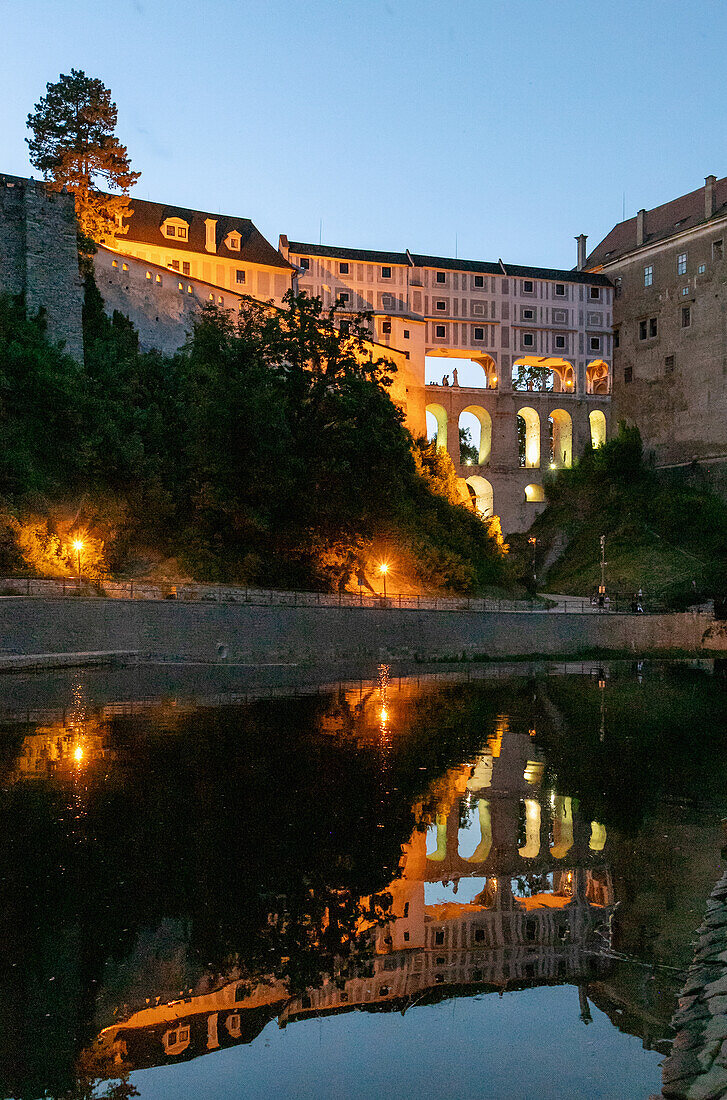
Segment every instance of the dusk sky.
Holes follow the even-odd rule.
[[[318,241],[322,224],[323,243],[412,251],[571,268],[575,264],[575,234],[586,231],[592,248],[621,216],[624,192],[627,217],[701,185],[706,174],[726,175],[724,95],[727,60],[727,7],[724,3],[633,0],[612,3],[463,0],[320,0],[267,2],[219,0],[114,0],[0,0],[3,34],[0,74],[0,171],[28,175],[25,115],[59,74],[78,67],[108,84],[119,107],[118,133],[142,176],[136,193],[146,198],[250,217],[273,243],[282,231],[292,239]]]

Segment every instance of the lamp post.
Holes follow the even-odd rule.
[[[83,542],[80,540],[74,540],[73,547],[77,553],[77,561],[78,581],[79,589],[80,591],[81,577],[81,552],[83,548]]]
[[[536,557],[537,537],[529,537],[528,542],[532,548],[532,571],[534,590],[537,584],[536,567]]]
[[[606,535],[600,535],[600,544],[601,558],[600,562],[601,578],[601,582],[599,588],[599,600],[598,598],[599,607],[605,608],[605,598],[606,594],[605,579],[605,569],[606,565],[605,554]]]
[[[388,571],[388,564],[384,561],[380,566],[380,572],[382,576],[383,580],[383,597],[385,601],[387,594],[386,587],[386,579]]]

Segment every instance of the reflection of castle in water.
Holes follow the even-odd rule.
[[[428,799],[414,808],[417,825],[408,844],[403,846],[399,875],[387,889],[392,901],[379,923],[361,921],[358,939],[362,951],[325,978],[321,986],[292,998],[282,980],[263,981],[252,988],[236,979],[213,991],[200,988],[186,999],[141,1009],[99,1034],[96,1050],[112,1056],[118,1066],[139,1068],[197,1055],[253,1039],[275,1015],[281,1026],[307,1017],[359,1009],[398,1010],[464,993],[511,990],[550,983],[578,984],[581,1013],[587,1018],[586,982],[606,971],[614,890],[604,857],[605,829],[596,822],[581,821],[572,800],[542,787],[544,767],[527,732],[510,731],[503,717],[475,762],[452,769],[430,787]]]

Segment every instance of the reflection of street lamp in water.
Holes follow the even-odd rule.
[[[80,589],[81,577],[81,552],[83,548],[83,542],[79,539],[73,541],[73,547],[77,553],[77,561],[78,579],[79,587]]]
[[[387,593],[386,590],[386,579],[388,571],[388,565],[386,562],[382,562],[379,568],[380,573],[383,579],[383,596],[385,600]]]

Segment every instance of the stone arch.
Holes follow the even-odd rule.
[[[522,468],[536,468],[540,466],[540,420],[537,412],[529,407],[522,407],[517,414],[519,463]]]
[[[474,475],[466,479],[474,507],[478,514],[485,517],[493,515],[494,511],[494,506],[493,491],[491,483],[486,479],[478,475]]]
[[[551,468],[570,468],[572,464],[572,420],[569,414],[561,409],[553,409],[549,416],[549,422],[551,426]]]
[[[526,486],[524,491],[527,502],[541,502],[545,500],[545,493],[542,485],[533,483]]]
[[[553,382],[553,390],[557,392],[574,393],[576,388],[574,367],[570,362],[564,359],[552,359],[548,361],[551,366]]]
[[[594,410],[589,414],[589,418],[591,437],[591,442],[594,449],[603,445],[606,441],[607,424],[605,414],[600,410]]]
[[[480,406],[470,405],[460,411],[460,419],[463,413],[469,413],[479,421],[480,427],[480,433],[478,465],[486,465],[489,461],[491,451],[492,433],[492,420],[488,411]]]
[[[610,373],[608,365],[605,361],[599,359],[589,363],[586,369],[586,387],[587,393],[596,394],[608,394],[610,391]]]
[[[498,382],[498,369],[495,361],[489,354],[483,354],[472,358],[472,361],[482,367],[485,375],[485,382],[486,388],[491,389],[497,388]]]
[[[426,413],[431,414],[434,418],[436,422],[436,433],[435,437],[437,450],[447,450],[447,433],[448,419],[446,410],[439,404],[433,403],[426,406]]]

